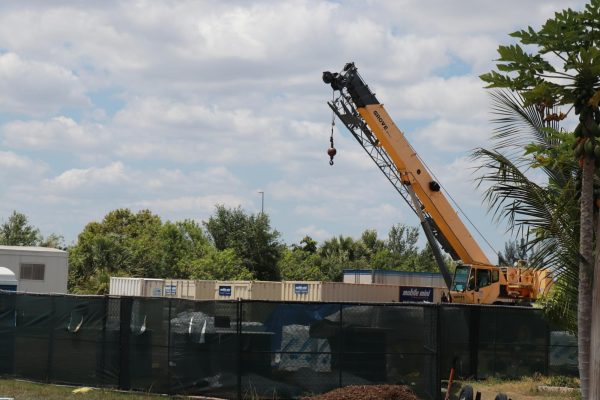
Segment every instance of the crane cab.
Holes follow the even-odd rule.
[[[455,272],[450,292],[451,301],[456,303],[477,304],[491,304],[498,298],[500,291],[501,274],[499,267],[485,266],[458,265]]]

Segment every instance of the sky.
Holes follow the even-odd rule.
[[[417,218],[339,121],[333,133],[338,154],[332,167],[327,156],[332,115],[327,103],[332,90],[320,80],[323,70],[340,71],[347,62],[352,61],[426,164],[489,243],[476,234],[476,238],[491,259],[511,236],[504,223],[495,220],[483,201],[482,188],[476,188],[477,164],[469,157],[473,148],[489,145],[492,131],[489,96],[478,76],[493,69],[498,44],[513,43],[508,33],[531,26],[538,27],[555,12],[568,7],[582,9],[584,0],[496,0],[238,1],[167,0],[121,1],[29,0],[0,2],[0,221],[5,221],[13,211],[23,212],[44,235],[61,234],[70,245],[88,222],[100,221],[106,213],[117,208],[148,209],[165,220],[208,220],[218,204],[242,208],[249,213],[259,213],[264,191],[264,211],[287,244],[298,243],[306,234],[321,242],[335,235],[359,237],[365,229],[375,229],[383,239],[393,224],[419,225]]]

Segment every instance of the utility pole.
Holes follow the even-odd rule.
[[[257,192],[261,194],[261,214],[264,214],[264,191],[259,191]]]

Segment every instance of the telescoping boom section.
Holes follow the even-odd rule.
[[[419,218],[450,292],[453,301],[472,303],[500,303],[534,299],[538,293],[538,274],[523,274],[527,282],[512,279],[521,275],[518,268],[508,267],[500,268],[491,264],[487,257],[451,205],[432,175],[383,106],[362,79],[353,63],[347,63],[341,73],[323,72],[323,81],[334,89],[334,98],[328,104],[338,118],[347,128]],[[438,243],[460,265],[452,278],[439,250]]]

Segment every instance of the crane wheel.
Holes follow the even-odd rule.
[[[495,400],[509,400],[507,395],[503,393],[498,393],[495,398]]]
[[[473,390],[472,386],[468,385],[466,385],[460,391],[458,400],[473,400],[474,398]]]

